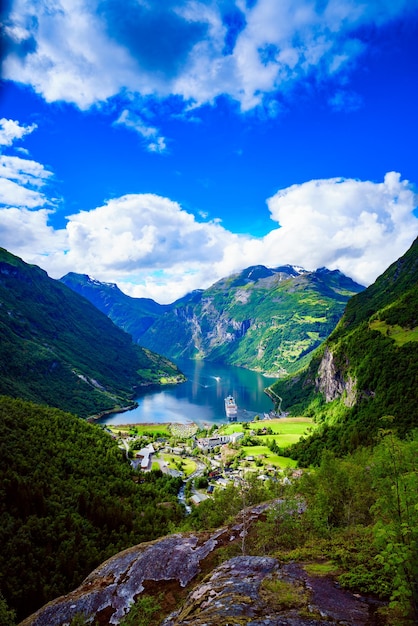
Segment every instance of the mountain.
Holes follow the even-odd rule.
[[[153,322],[169,308],[167,305],[161,305],[151,299],[145,298],[132,298],[123,293],[114,283],[104,283],[93,279],[86,275],[80,275],[72,272],[59,279],[67,286],[87,299],[110,318],[116,325],[131,335],[134,341],[138,342],[140,338]]]
[[[332,331],[339,319],[349,298],[365,288],[338,272],[322,268],[312,273],[291,265],[273,268],[257,265],[222,279],[206,290],[196,290],[163,309],[152,308],[152,313],[145,314],[143,299],[132,302],[128,296],[121,297],[117,288],[90,279],[84,276],[68,275],[61,280],[107,312],[115,323],[122,325],[142,345],[169,358],[200,358],[248,368],[274,375],[282,375],[296,371],[309,360],[311,353]]]
[[[364,288],[337,271],[330,271],[324,268],[311,272],[289,266],[272,269],[261,266],[254,266],[221,280],[205,291],[196,294],[194,300],[179,301],[152,325],[141,338],[141,344],[172,358],[184,357],[205,359],[240,366],[274,375],[281,375],[294,371],[310,358],[310,353],[327,337],[338,321],[349,298]]]
[[[417,390],[418,372],[418,238],[406,253],[394,263],[367,289],[350,299],[340,322],[327,340],[315,354],[307,369],[296,377],[275,383],[271,388],[273,393],[282,398],[282,408],[293,413],[313,416],[323,425],[314,435],[296,445],[292,452],[305,464],[318,461],[322,450],[327,448],[341,454],[374,442],[379,431],[388,428],[395,429],[400,436],[404,436],[418,426]]]
[[[168,378],[174,381],[184,379],[175,365],[167,360],[132,343],[132,338],[89,302],[58,281],[53,280],[39,267],[27,264],[0,247],[0,393],[54,406],[77,414],[83,417],[132,403],[132,397],[139,386],[152,383],[159,383],[162,378]]]

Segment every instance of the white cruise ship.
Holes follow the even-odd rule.
[[[237,419],[237,413],[238,409],[237,405],[233,396],[230,395],[225,398],[225,409],[227,417],[232,421]]]

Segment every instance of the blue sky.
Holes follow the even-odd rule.
[[[71,270],[117,284],[128,294],[168,303],[196,288],[204,288],[228,274],[253,264],[273,266],[289,263],[312,269],[323,266],[337,268],[367,286],[408,248],[418,233],[417,101],[418,97],[418,0],[229,0],[221,1],[203,0],[58,0],[9,0],[3,7],[4,38],[0,106],[0,245],[58,278]]]

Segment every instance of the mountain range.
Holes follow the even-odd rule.
[[[27,264],[0,247],[0,394],[21,398],[63,409],[84,417],[131,404],[136,390],[143,385],[184,380],[184,376],[171,361],[133,343],[130,335],[119,328],[105,315],[87,301],[58,281],[52,279],[39,267]]]
[[[349,298],[365,288],[339,272],[321,268],[312,273],[291,265],[273,268],[260,265],[250,267],[217,282],[206,290],[197,290],[169,305],[160,305],[149,299],[135,299],[123,294],[116,285],[98,282],[86,275],[68,274],[60,279],[64,284],[85,297],[134,338],[139,344],[171,359],[203,359],[247,368],[276,376],[292,373],[308,362],[312,351],[326,339],[337,323]]]

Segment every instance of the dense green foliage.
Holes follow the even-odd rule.
[[[335,571],[340,571],[339,582],[350,589],[389,599],[395,614],[394,624],[403,624],[406,616],[412,625],[418,617],[418,474],[416,460],[418,456],[418,432],[402,442],[388,430],[373,450],[361,448],[352,455],[338,460],[329,451],[324,452],[319,468],[315,471],[305,472],[301,479],[287,488],[287,499],[269,514],[267,521],[257,529],[253,550],[278,553],[285,558],[332,559]],[[304,511],[295,516],[295,510]]]
[[[73,292],[60,282],[50,279],[44,271],[37,267],[28,265],[0,247],[0,393],[58,407],[75,413],[83,417],[129,403],[136,388],[141,385],[160,382],[160,378],[169,377],[178,379],[182,376],[173,363],[133,344],[130,336],[122,331],[86,300]]]
[[[112,438],[100,428],[63,411],[3,397],[0,401],[0,431],[2,435],[0,446],[0,589],[11,608],[15,609],[19,618],[29,614],[47,601],[72,589],[95,567],[107,558],[126,547],[167,534],[170,525],[179,523],[185,513],[176,498],[181,480],[163,475],[160,471],[136,475]],[[160,507],[161,502],[171,503]]]
[[[369,288],[349,301],[341,321],[325,343],[316,353],[309,366],[296,377],[279,381],[272,386],[273,391],[283,398],[283,408],[291,407],[291,414],[303,414],[315,418],[321,425],[310,438],[300,440],[289,453],[303,465],[318,463],[325,448],[338,454],[344,454],[362,445],[373,444],[380,428],[385,426],[381,419],[386,415],[394,416],[391,426],[403,437],[413,428],[418,426],[418,410],[416,400],[416,383],[418,379],[418,335],[415,329],[418,325],[418,239],[406,254],[394,264]],[[336,381],[355,380],[355,401],[352,406],[344,402],[344,395],[327,403],[319,391],[321,374],[321,363],[326,353],[331,354],[334,370],[331,374]],[[393,328],[396,323],[396,334]]]
[[[167,312],[153,323],[141,339],[142,344],[171,358],[186,357],[197,357],[267,372],[279,373],[294,372],[309,360],[311,353],[331,332],[341,316],[348,298],[363,289],[338,271],[332,272],[325,269],[299,274],[289,266],[272,270],[261,266],[256,266],[218,282],[208,289],[178,302]]]

